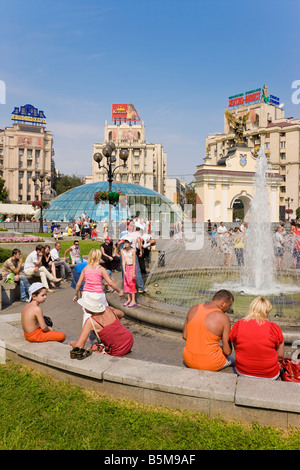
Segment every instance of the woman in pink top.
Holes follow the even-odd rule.
[[[87,266],[83,269],[76,285],[73,301],[77,302],[78,298],[78,294],[81,286],[84,281],[82,296],[83,298],[87,293],[92,292],[96,293],[101,294],[102,302],[103,304],[108,306],[107,300],[105,295],[103,291],[102,281],[105,280],[107,284],[118,292],[120,297],[123,295],[123,291],[119,288],[116,281],[110,278],[105,268],[100,265],[101,254],[100,250],[96,249],[92,249],[89,254],[88,258],[88,262]],[[83,325],[86,319],[90,316],[83,307],[84,316],[83,317]]]
[[[121,251],[121,257],[123,270],[124,288],[124,292],[127,293],[127,302],[124,303],[123,306],[133,307],[137,305],[135,298],[136,290],[136,251],[132,247],[132,243],[130,239],[124,237],[124,247]]]

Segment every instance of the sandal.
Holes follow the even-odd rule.
[[[83,349],[78,347],[74,347],[70,352],[70,358],[72,359],[76,359],[78,355],[82,353]]]
[[[132,304],[130,303],[129,302],[128,307],[133,307],[137,306],[137,303]]]
[[[131,301],[126,301],[128,302],[123,303],[123,306],[128,306],[130,302]]]
[[[92,354],[92,350],[90,349],[80,349],[82,350],[78,353],[77,358],[79,360],[80,360],[84,359],[88,357]]]

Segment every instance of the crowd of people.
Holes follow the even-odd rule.
[[[78,240],[61,255],[61,243],[57,240],[53,249],[48,245],[37,245],[35,250],[26,257],[24,268],[25,275],[21,275],[22,259],[20,249],[14,249],[10,258],[3,263],[2,274],[5,278],[12,274],[15,282],[20,284],[21,298],[26,304],[22,311],[21,319],[25,339],[30,342],[65,341],[65,334],[53,330],[44,317],[41,306],[46,301],[47,293],[53,292],[58,282],[67,282],[71,280],[75,292],[73,301],[82,307],[82,330],[77,340],[70,343],[71,347],[70,358],[75,359],[84,359],[94,351],[103,352],[116,356],[122,356],[130,352],[133,346],[133,335],[120,321],[124,316],[124,311],[110,307],[106,297],[107,291],[116,291],[120,297],[127,296],[123,306],[131,308],[136,306],[136,293],[145,291],[142,275],[145,269],[145,264],[155,240],[147,232],[143,233],[140,223],[136,222],[132,231],[125,225],[118,241],[114,243],[107,235],[101,247],[91,249],[87,260],[83,260]],[[211,302],[193,306],[189,311],[184,322],[183,333],[185,344],[183,351],[183,360],[186,367],[203,370],[219,371],[229,366],[233,367],[236,374],[245,376],[277,379],[279,375],[279,359],[284,356],[284,339],[280,327],[268,319],[272,306],[269,300],[260,296],[251,302],[247,316],[232,325],[226,313],[230,308],[234,300],[233,296],[228,290],[219,290],[213,297]],[[209,235],[212,240],[217,236],[225,257],[224,264],[231,262],[227,239],[229,237],[235,238],[231,245],[235,251],[238,264],[243,265],[243,256],[244,240],[247,235],[247,227],[241,223],[234,229],[227,230],[222,222],[219,227],[213,226],[209,227]],[[290,236],[294,241],[291,249],[300,251],[293,237],[300,235],[300,227],[296,224],[292,234],[284,233],[284,227],[278,227],[274,238],[278,244],[275,248],[278,259],[283,256],[283,247]],[[114,271],[122,271],[122,287],[113,279]],[[28,276],[39,276],[39,282],[29,283]],[[89,338],[93,343],[93,347],[86,349],[85,345]],[[73,270],[67,260],[69,255]],[[56,277],[59,270],[60,277]]]
[[[150,262],[151,247],[156,243],[151,235],[142,231],[140,223],[136,222],[132,231],[127,230],[126,224],[117,243],[106,236],[103,244],[90,250],[87,261],[82,258],[80,250],[80,240],[75,239],[73,245],[68,248],[61,254],[61,241],[56,241],[52,249],[47,245],[38,244],[32,252],[26,257],[24,265],[24,274],[21,274],[22,264],[22,258],[20,249],[14,249],[11,258],[5,261],[2,268],[2,275],[5,280],[12,274],[14,282],[20,284],[21,301],[28,303],[22,310],[22,323],[25,339],[31,342],[64,341],[66,336],[62,333],[55,332],[51,326],[47,324],[41,310],[41,306],[45,301],[48,293],[53,293],[58,283],[72,281],[71,285],[75,290],[73,301],[81,305],[83,310],[82,331],[77,341],[72,343],[71,358],[82,359],[90,354],[92,350],[83,348],[91,331],[101,344],[105,351],[113,355],[123,355],[128,353],[131,349],[133,342],[132,334],[122,326],[120,319],[124,316],[123,312],[109,306],[105,295],[107,291],[117,291],[121,297],[125,294],[128,298],[123,305],[130,308],[136,306],[136,292],[142,293],[146,291],[142,275],[146,270],[146,264]],[[113,277],[113,271],[121,271],[123,287],[121,289]],[[38,277],[38,282],[30,283],[28,278],[32,276]]]
[[[211,245],[212,251],[222,252],[224,256],[222,265],[230,267],[233,261],[233,254],[235,256],[238,267],[244,266],[244,251],[246,246],[248,233],[249,233],[248,224],[240,221],[236,227],[227,229],[223,221],[219,225],[213,224],[208,219],[208,228],[207,230]],[[276,229],[274,233],[273,240],[275,264],[278,269],[282,268],[282,263],[285,253],[291,253],[293,259],[291,268],[300,268],[300,223],[292,220],[289,231],[285,229],[285,223],[281,222]]]

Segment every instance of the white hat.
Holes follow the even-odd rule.
[[[81,306],[90,311],[94,313],[98,312],[101,313],[105,311],[106,307],[103,305],[102,300],[102,295],[98,293],[96,293],[90,292],[92,293],[88,293],[82,298],[77,301]]]
[[[45,286],[40,282],[36,282],[31,285],[28,290],[29,296],[28,302],[29,302],[33,299],[32,298],[33,293],[34,293],[40,289],[45,288]]]

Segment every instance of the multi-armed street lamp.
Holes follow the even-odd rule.
[[[46,176],[46,174],[42,172],[37,176],[32,176],[32,181],[36,184],[34,185],[40,189],[41,208],[40,206],[41,213],[40,216],[40,225],[39,232],[43,234],[43,196],[46,183],[50,183],[51,181],[51,176]],[[39,181],[39,184],[37,184],[37,181]]]
[[[127,149],[120,149],[119,156],[123,163],[122,165],[119,165],[113,168],[113,165],[116,161],[116,157],[112,154],[116,147],[114,142],[108,142],[102,150],[102,154],[98,152],[94,154],[93,158],[98,165],[98,169],[103,168],[107,171],[107,178],[109,185],[109,192],[113,191],[112,190],[112,184],[114,177],[115,172],[118,168],[122,166],[125,168],[129,153]],[[111,203],[109,200],[109,213],[108,236],[112,239],[111,207]],[[107,166],[101,164],[104,155],[107,160]]]

